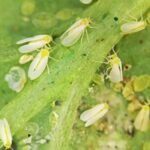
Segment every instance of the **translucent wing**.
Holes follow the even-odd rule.
[[[121,26],[121,31],[125,34],[127,34],[137,32],[142,30],[146,27],[146,23],[143,21],[137,21],[139,22],[135,21],[133,22],[126,23]]]
[[[148,129],[149,125],[149,114],[150,114],[149,110],[145,110],[145,113],[143,119],[141,130],[144,131]]]
[[[100,109],[98,113],[97,113],[92,117],[88,119],[85,125],[85,127],[89,126],[96,122],[96,121],[104,116],[108,110],[109,109],[104,109],[104,107],[101,111]]]
[[[67,33],[69,32],[80,26],[80,25],[82,21],[82,19],[81,19],[76,22],[68,29],[67,30],[60,38],[62,38],[67,35],[65,34],[69,34]]]
[[[32,80],[36,79],[37,78],[42,74],[46,67],[48,62],[48,56],[42,58],[41,53],[39,53],[35,58],[30,65],[28,72],[28,77]]]
[[[82,34],[83,34],[85,30],[85,26],[81,25],[83,26],[79,26],[73,29],[68,32],[67,32],[61,37],[61,41],[62,45],[66,46],[67,47],[74,45],[80,38]]]
[[[104,108],[105,105],[104,104],[100,104],[82,113],[80,117],[80,120],[85,121],[86,121],[90,118],[95,115]]]
[[[71,46],[77,42],[80,38],[86,27],[83,23],[82,25],[82,19],[79,20],[72,25],[64,34],[60,37],[62,45],[66,46],[67,47]]]
[[[112,68],[109,75],[110,81],[115,83],[118,82],[122,81],[123,80],[122,71],[122,67],[120,65],[116,64],[115,63],[112,67]],[[121,68],[120,69],[120,67],[121,67]]]
[[[45,41],[43,40],[34,42],[24,45],[19,48],[19,52],[24,53],[28,53],[33,51],[39,48],[41,48],[45,45]]]
[[[2,142],[3,140],[4,146],[7,148],[5,149],[10,149],[12,142],[12,137],[9,125],[6,119],[2,119],[4,120],[0,120],[0,132],[1,136],[0,134],[1,138]]]
[[[147,109],[143,109],[142,107],[142,111],[141,109],[137,116],[134,123],[135,128],[138,129],[142,131],[144,131],[148,128],[149,124],[149,106],[144,106],[148,108]]]
[[[46,35],[39,35],[31,37],[18,41],[16,44],[23,44],[29,42],[31,42],[43,39]]]

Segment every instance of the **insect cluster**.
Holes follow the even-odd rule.
[[[28,73],[27,72],[29,80],[34,80],[38,78],[39,78],[46,68],[48,64],[49,56],[52,50],[50,44],[52,44],[53,40],[52,36],[48,35],[37,35],[32,37],[26,38],[17,42],[18,45],[22,45],[19,48],[19,52],[24,55],[22,55],[19,60],[19,64],[23,65],[29,62],[31,62],[29,66]],[[72,46],[76,43],[82,38],[88,27],[91,27],[92,22],[90,18],[82,18],[77,21],[67,30],[64,33],[60,38],[60,42],[63,46],[68,47]],[[110,80],[110,82],[115,83],[119,83],[123,81],[123,75],[122,62],[120,58],[118,57],[117,53],[115,53],[107,57],[107,63],[109,67],[106,70],[106,78]],[[12,67],[9,72],[5,77],[5,79],[8,83],[9,87],[13,90],[17,92],[19,92],[23,89],[24,85],[26,82],[26,75],[24,70],[20,67]],[[85,122],[86,122],[85,126],[87,127],[93,124],[107,113],[110,108],[108,104],[107,103],[103,103],[97,105],[91,109],[87,110],[81,114],[80,119]],[[144,21],[136,21],[134,22],[129,22],[124,24],[120,27],[122,35],[123,34],[131,34],[142,30],[146,28],[148,22]],[[147,118],[148,118],[149,114],[149,107],[147,104],[142,106],[141,110],[138,115],[135,121],[135,127],[138,129],[145,130],[149,121]],[[10,148],[11,146],[12,141],[10,131],[10,129],[6,120],[5,119],[0,122],[0,129],[3,134],[2,135],[2,139],[6,148]],[[89,3],[93,1],[84,1],[82,0],[83,3]],[[35,53],[33,52],[37,52],[36,56],[35,56],[30,53]],[[146,117],[146,119],[142,122],[144,118],[142,117]]]
[[[43,73],[45,69],[48,65],[48,61],[50,57],[51,56],[49,56],[52,50],[50,44],[53,43],[53,39],[52,36],[48,35],[37,35],[35,36],[26,38],[17,42],[16,45],[21,45],[19,48],[19,52],[24,55],[22,55],[19,60],[19,64],[23,65],[31,61],[32,61],[30,65],[29,64],[28,74],[27,72],[29,80],[34,80],[38,78]],[[69,47],[73,45],[83,36],[86,31],[87,27],[90,27],[90,24],[93,22],[88,18],[82,18],[84,19],[80,19],[76,22],[60,37],[60,41],[63,46],[68,47]],[[25,72],[21,67],[15,66],[17,67],[12,67],[9,72],[5,77],[5,79],[8,83],[9,87],[13,90],[17,92],[20,92],[23,88],[26,81],[27,80]],[[30,53],[34,53],[35,51],[39,53],[35,56],[34,56]]]
[[[105,79],[109,79],[109,80],[113,86],[117,86],[114,88],[118,88],[122,91],[122,95],[123,95],[125,99],[129,100],[130,102],[128,106],[128,110],[133,112],[134,111],[138,110],[139,111],[135,119],[134,123],[134,127],[138,130],[142,131],[146,131],[148,129],[150,121],[149,119],[150,109],[149,102],[144,103],[139,101],[138,99],[137,92],[141,92],[145,89],[149,87],[150,87],[150,77],[149,75],[145,75],[132,79],[127,82],[125,80],[123,77],[123,73],[124,69],[122,67],[122,61],[112,47],[113,53],[113,54],[107,56],[106,61],[104,64],[107,66],[105,72],[103,76]],[[93,124],[103,117],[104,117],[111,107],[110,105],[105,102],[104,103],[98,104],[92,108],[84,111],[80,116],[80,119],[85,122],[85,127],[87,127]],[[121,34],[126,35],[135,33],[145,29],[148,25],[148,23],[147,19],[145,20],[137,21],[133,21],[123,24],[120,26]],[[125,67],[131,69],[131,66],[129,65]],[[103,106],[107,104],[107,107]]]

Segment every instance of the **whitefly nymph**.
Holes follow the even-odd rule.
[[[28,54],[25,54],[21,56],[19,60],[20,65],[21,64],[25,64],[31,61],[32,59],[33,61],[33,56]]]
[[[63,44],[65,47],[69,47],[75,44],[81,37],[81,35],[82,37],[85,31],[86,31],[87,27],[90,27],[90,24],[93,22],[88,18],[85,18],[81,19],[74,23],[60,38],[62,46]]]
[[[46,35],[38,35],[31,37],[18,41],[19,42],[15,43],[23,46],[19,47],[19,52],[24,53],[28,53],[38,49],[42,48],[47,44],[51,43],[53,39],[52,40],[52,36]]]
[[[49,55],[50,52],[48,48],[43,48],[45,49],[41,49],[39,53],[37,55],[33,60],[29,67],[28,73],[28,77],[32,80],[35,80],[36,79],[42,74],[46,67],[48,63]]]

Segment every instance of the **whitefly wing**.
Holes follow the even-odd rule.
[[[86,25],[82,23],[83,19],[81,19],[79,20],[72,25],[60,38],[62,45],[67,46],[67,47],[71,46],[77,42],[80,38],[84,31],[86,27]]]
[[[80,117],[80,120],[84,121],[88,121],[87,120],[95,115],[104,108],[104,104],[100,104],[82,113]]]
[[[85,125],[85,127],[89,126],[93,124],[98,120],[101,118],[107,113],[108,109],[105,108],[105,106],[100,110],[99,111],[99,112],[95,114],[95,115],[88,119]]]
[[[143,118],[142,127],[143,132],[144,131],[148,129],[149,125],[149,117],[150,113],[148,108],[147,110],[145,110],[144,114],[145,113]]]
[[[84,25],[80,25],[82,26],[77,26],[79,27],[75,28],[69,32],[67,33],[69,34],[65,34],[67,35],[62,37],[64,38],[61,38],[61,41],[62,45],[67,46],[68,47],[73,45],[78,41],[85,30],[85,26]]]
[[[149,110],[149,106],[143,106],[143,107],[138,114],[135,120],[134,124],[135,128],[139,130],[144,131],[147,129],[148,129],[149,121],[149,112],[150,114]]]
[[[39,53],[35,58],[30,65],[28,72],[28,77],[32,80],[36,79],[37,78],[42,74],[46,67],[48,62],[48,56],[46,56],[42,58],[40,51]]]
[[[33,51],[44,46],[45,45],[45,41],[43,40],[34,42],[24,45],[19,48],[19,52],[24,53],[28,53]]]
[[[66,37],[66,34],[67,36],[69,32],[79,27],[82,21],[82,19],[79,20],[72,25],[68,30],[67,28],[67,32],[66,30],[63,35],[60,37],[61,39],[65,37]]]
[[[109,75],[110,81],[115,83],[118,82],[122,81],[123,79],[122,71],[122,67],[121,63],[117,64],[113,64],[113,66],[112,67]]]
[[[120,81],[124,80],[123,79],[123,74],[122,67],[122,63],[120,61],[119,65],[120,75]]]
[[[0,137],[3,142],[6,149],[10,149],[12,142],[12,138],[10,128],[6,119],[2,119],[1,121],[0,119]]]
[[[18,41],[16,44],[23,44],[29,42],[37,41],[40,40],[46,36],[47,35],[39,35],[31,37]]]
[[[132,21],[134,22],[129,22],[122,25],[121,27],[121,31],[125,34],[127,34],[137,32],[141,30],[145,29],[146,25],[147,24],[143,21],[137,21],[139,22],[136,21]]]

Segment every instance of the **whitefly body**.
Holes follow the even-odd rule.
[[[120,26],[122,27],[120,28],[122,33],[125,34],[131,34],[137,32],[138,32],[145,29],[147,25],[148,24],[144,21],[134,21],[126,23]]]
[[[109,73],[109,78],[111,82],[115,83],[119,82],[123,80],[122,65],[122,63],[119,57],[115,54],[114,54],[110,56],[110,60],[109,61],[111,68],[110,72]]]
[[[12,137],[9,125],[6,119],[4,118],[5,119],[1,119],[0,122],[0,139],[2,140],[3,144],[4,145],[6,149],[10,149],[12,144]]]
[[[148,129],[150,121],[149,123],[149,121],[150,109],[148,105],[144,105],[143,107],[142,105],[142,108],[138,114],[137,115],[135,120],[134,125],[136,129],[142,131],[146,131]]]
[[[42,49],[33,60],[29,67],[28,74],[28,76],[31,80],[35,80],[37,78],[42,74],[46,67],[48,63],[49,55],[49,50],[47,49]]]
[[[110,72],[109,77],[110,81],[114,82],[115,83],[119,82],[123,80],[122,69],[121,63],[119,64],[113,64],[113,65]]]
[[[17,44],[21,45],[20,44],[23,46],[19,47],[19,52],[24,53],[28,53],[43,47],[47,44],[50,44],[48,43],[52,42],[52,37],[48,35],[39,35],[31,37],[18,41]]]
[[[80,116],[80,120],[84,121],[85,123],[86,121],[85,126],[86,127],[87,127],[93,124],[105,115],[108,111],[109,107],[107,103],[101,103],[103,104],[99,104],[94,107],[83,112]]]
[[[67,47],[69,47],[75,44],[81,37],[84,33],[87,27],[90,26],[91,20],[88,18],[83,18],[85,19],[81,19],[74,23],[60,38],[62,46],[63,45]]]

